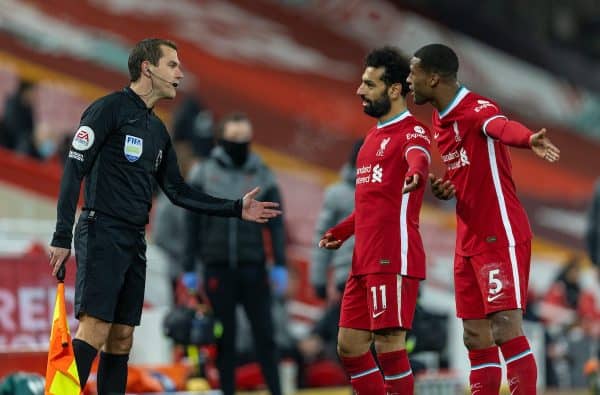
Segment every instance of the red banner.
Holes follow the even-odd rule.
[[[57,281],[51,274],[48,257],[43,248],[36,248],[23,256],[7,257],[0,257],[0,351],[47,348],[50,332],[57,287]],[[74,295],[75,259],[71,257],[67,265],[67,274],[65,280],[65,298],[69,325],[72,332],[77,326],[77,321],[74,317]]]

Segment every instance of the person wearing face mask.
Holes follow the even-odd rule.
[[[262,226],[251,226],[236,219],[217,220],[209,216],[192,214],[187,216],[183,283],[192,292],[197,292],[199,284],[195,263],[202,262],[203,286],[216,319],[222,323],[223,334],[217,341],[217,366],[220,376],[221,389],[225,395],[234,394],[235,388],[234,370],[236,365],[236,308],[239,303],[244,309],[252,330],[255,351],[269,391],[275,395],[281,394],[278,366],[278,353],[274,333],[272,311],[272,296],[282,297],[287,287],[284,222],[281,216]],[[237,196],[238,192],[247,190],[255,184],[261,188],[258,198],[281,203],[280,191],[273,173],[250,147],[252,138],[252,125],[246,114],[232,113],[224,118],[218,126],[215,135],[218,144],[211,152],[209,157],[194,168],[190,177],[191,184],[207,193],[222,197]],[[268,268],[263,233],[265,228],[269,231],[274,263]]]

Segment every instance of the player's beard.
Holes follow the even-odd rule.
[[[367,105],[363,109],[366,114],[375,118],[379,118],[387,114],[391,109],[391,102],[387,92],[384,92],[381,97],[374,101],[369,100],[365,98],[364,100],[367,101]]]

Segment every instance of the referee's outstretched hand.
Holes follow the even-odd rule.
[[[252,191],[248,192],[243,198],[242,219],[259,223],[266,223],[269,219],[274,218],[281,214],[281,210],[277,210],[279,203],[271,202],[261,202],[254,199],[260,190],[260,187],[255,187]]]
[[[71,253],[71,249],[67,249],[53,246],[50,246],[50,266],[52,266],[52,275],[55,277],[62,263],[66,261],[69,257]]]

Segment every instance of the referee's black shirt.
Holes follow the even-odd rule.
[[[79,127],[74,137],[62,178],[57,210],[57,223],[51,246],[71,248],[73,222],[80,191],[81,182],[85,177],[84,208],[115,217],[131,224],[142,227],[148,223],[152,200],[153,176],[165,193],[174,204],[205,214],[234,217],[241,217],[242,202],[216,198],[205,194],[188,186],[181,175],[169,135],[163,123],[129,87],[101,98],[90,105],[83,113]]]

